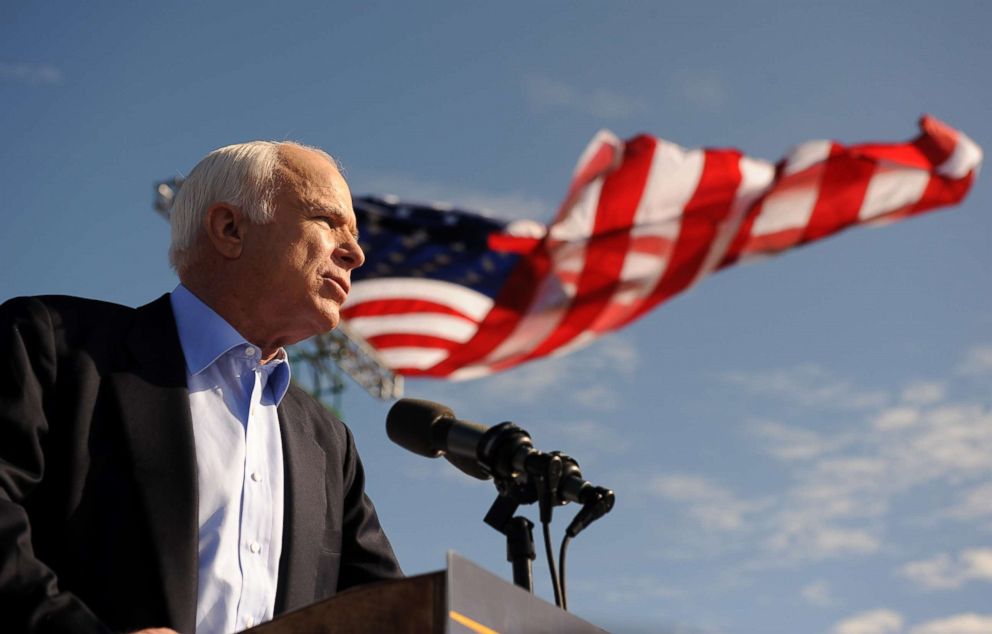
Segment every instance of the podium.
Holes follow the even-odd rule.
[[[381,582],[355,588],[245,631],[251,634],[358,634],[371,633],[422,634],[511,634],[535,632],[543,633],[604,634],[603,630],[529,593],[451,552],[447,558],[447,569],[399,580]]]

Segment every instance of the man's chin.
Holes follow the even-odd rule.
[[[305,309],[306,313],[309,317],[309,321],[305,322],[305,326],[309,333],[306,338],[321,334],[325,334],[337,327],[340,321],[340,308],[336,303],[327,301],[322,301],[310,305]]]
[[[323,310],[321,315],[322,317],[320,333],[326,333],[337,327],[340,322],[340,312],[336,305],[333,310]]]

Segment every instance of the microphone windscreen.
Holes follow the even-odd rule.
[[[428,457],[437,457],[442,452],[432,444],[432,428],[440,419],[455,419],[453,411],[444,405],[427,400],[404,398],[395,403],[387,414],[386,428],[388,437],[398,445],[416,454]]]

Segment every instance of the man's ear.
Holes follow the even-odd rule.
[[[204,232],[218,254],[227,259],[237,259],[242,253],[244,246],[244,240],[249,222],[244,213],[238,208],[226,203],[221,202],[212,204],[206,211],[204,223]]]

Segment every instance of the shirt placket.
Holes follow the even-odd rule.
[[[246,449],[242,493],[241,533],[240,554],[242,574],[241,599],[239,603],[237,620],[239,627],[251,627],[265,619],[267,615],[251,611],[264,603],[257,583],[252,583],[266,574],[265,564],[271,544],[271,525],[266,520],[267,510],[271,505],[270,492],[264,472],[264,425],[260,418],[263,387],[263,372],[256,363],[252,369],[253,382],[245,428]]]

